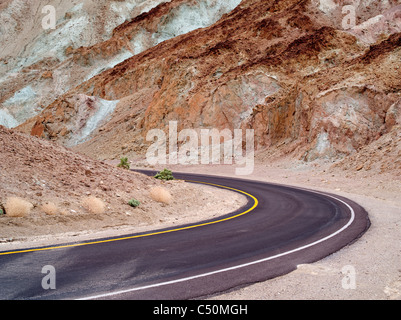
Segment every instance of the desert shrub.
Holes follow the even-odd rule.
[[[24,217],[28,215],[33,207],[33,205],[27,201],[18,197],[8,197],[6,201],[4,208],[7,215],[7,216],[14,217]]]
[[[41,208],[41,211],[48,215],[57,215],[59,213],[59,209],[56,204],[55,204],[52,202],[46,202],[42,204],[40,210]]]
[[[130,206],[135,208],[139,206],[140,205],[140,201],[136,200],[137,199],[133,199],[128,202],[128,203]]]
[[[164,180],[173,180],[175,179],[173,175],[171,170],[165,169],[162,171],[161,171],[155,175],[156,180],[157,179]]]
[[[172,197],[170,193],[167,189],[160,187],[155,187],[150,190],[150,195],[153,200],[158,202],[166,204],[170,204],[172,200]]]
[[[130,169],[130,165],[127,157],[123,157],[120,159],[120,163],[118,165],[119,168],[127,169],[128,170]]]
[[[106,209],[105,203],[100,199],[93,196],[83,198],[82,205],[85,209],[91,213],[96,214],[103,214],[105,211],[105,207]]]

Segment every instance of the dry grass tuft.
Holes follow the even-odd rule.
[[[106,206],[104,202],[100,199],[93,196],[91,196],[83,199],[82,204],[85,209],[91,213],[96,214],[102,214],[105,212]]]
[[[55,204],[52,202],[44,202],[41,207],[41,211],[47,214],[48,215],[57,215],[59,212],[60,211],[56,204]]]
[[[160,187],[155,187],[150,190],[150,195],[153,200],[158,202],[166,204],[170,204],[172,201],[172,196],[168,190],[164,188]]]
[[[21,198],[17,197],[8,197],[4,206],[7,216],[14,217],[26,217],[30,212],[30,211],[33,207],[33,205],[27,201]]]

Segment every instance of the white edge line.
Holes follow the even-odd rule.
[[[179,283],[196,279],[205,277],[216,274],[234,270],[265,262],[271,260],[303,250],[309,248],[327,240],[337,235],[345,230],[352,224],[355,219],[355,213],[351,206],[342,200],[330,195],[316,191],[309,190],[307,191],[330,197],[346,205],[349,209],[351,213],[351,217],[347,224],[340,229],[330,235],[323,238],[314,242],[289,251],[285,252],[269,257],[247,263],[206,273],[174,280],[154,284],[135,288],[112,292],[110,293],[91,296],[84,298],[76,299],[79,300],[90,300],[99,299],[122,294],[158,287]]]

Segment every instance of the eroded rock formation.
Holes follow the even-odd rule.
[[[351,154],[398,128],[400,122],[401,80],[401,11],[398,1],[362,1],[354,7],[356,15],[356,25],[346,30],[342,27],[344,16],[343,8],[352,2],[330,0],[228,1],[226,7],[219,6],[219,1],[190,1],[179,0],[159,4],[149,11],[136,16],[115,28],[109,39],[87,46],[65,49],[70,70],[80,70],[81,78],[74,76],[74,87],[60,95],[36,116],[27,120],[19,129],[38,136],[58,141],[94,157],[105,158],[119,157],[123,153],[142,154],[149,143],[145,138],[148,131],[155,128],[168,129],[169,120],[177,120],[180,128],[254,128],[257,148],[275,156],[289,155],[302,160],[328,159],[335,160]],[[42,82],[50,81],[62,67],[58,66],[55,70],[40,68]],[[180,17],[190,17],[194,19],[186,24],[195,26],[191,32],[180,24]],[[200,22],[202,8],[212,16]],[[93,125],[88,125],[96,113],[99,120]],[[122,62],[112,67],[111,60]],[[50,65],[57,62],[46,60]]]

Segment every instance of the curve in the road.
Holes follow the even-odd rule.
[[[204,296],[285,274],[295,269],[298,264],[309,263],[319,260],[353,242],[367,230],[370,224],[366,211],[356,203],[340,196],[297,188],[255,181],[218,177],[183,174],[176,177],[232,189],[237,192],[245,193],[249,200],[246,207],[223,217],[197,224],[161,230],[146,234],[139,234],[99,241],[46,248],[37,248],[0,255],[1,281],[0,299],[64,299],[75,298],[108,299],[186,299]],[[41,271],[44,265],[53,265],[57,273],[57,289],[44,291],[41,285],[43,275]]]

